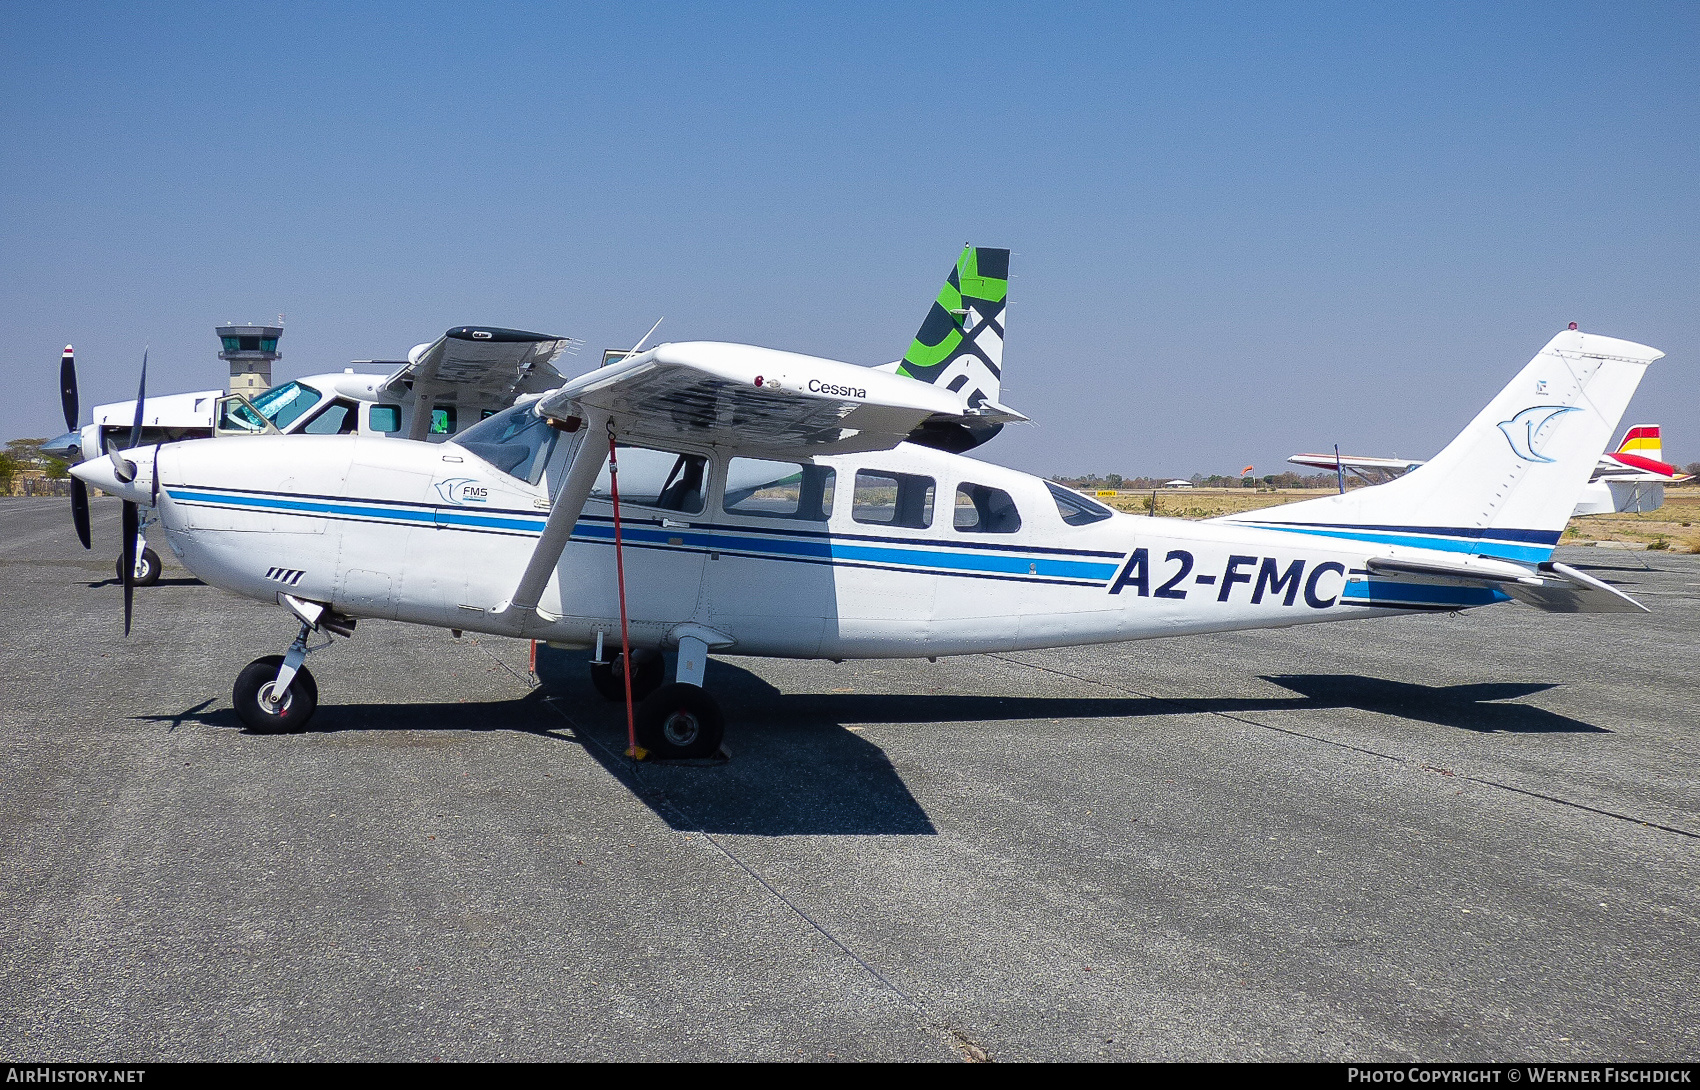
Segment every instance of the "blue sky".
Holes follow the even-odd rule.
[[[457,323],[505,324],[585,338],[584,363],[666,317],[662,339],[732,339],[872,364],[901,355],[963,241],[1014,249],[1005,400],[1036,420],[985,447],[985,457],[1041,473],[1274,471],[1297,449],[1426,456],[1442,445],[1566,322],[1664,348],[1626,420],[1664,423],[1667,456],[1700,460],[1700,407],[1693,396],[1700,328],[1700,4],[997,5],[413,5],[4,5],[0,23],[0,438],[58,433],[57,350],[77,344],[86,406],[132,392],[143,344],[151,344],[156,391],[221,386],[213,324],[288,315],[279,378],[395,355]]]

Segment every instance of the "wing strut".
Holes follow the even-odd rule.
[[[529,626],[532,619],[524,614],[535,614],[543,592],[569,540],[608,453],[593,437],[608,427],[609,419],[605,413],[592,410],[586,413],[582,424],[586,433],[567,475],[552,503],[550,514],[532,555],[511,599],[494,610],[495,615],[520,614],[521,629]]]
[[[421,379],[415,382],[413,392],[413,409],[407,439],[414,441],[424,441],[428,438],[433,420],[433,415],[431,406],[434,393],[431,383]]]

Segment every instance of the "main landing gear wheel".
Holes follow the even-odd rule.
[[[719,751],[724,732],[724,718],[716,702],[700,687],[680,682],[662,686],[635,709],[635,727],[638,744],[658,759],[686,759],[711,757]]]
[[[298,670],[282,700],[274,706],[268,706],[264,698],[270,696],[284,659],[283,655],[269,655],[256,660],[243,669],[235,682],[233,700],[237,714],[251,731],[263,734],[281,733],[302,730],[316,709],[318,693],[314,677],[304,666]]]
[[[146,548],[137,556],[133,584],[137,586],[152,586],[160,578],[162,567],[159,557],[151,548]],[[118,578],[121,582],[124,576],[122,556],[116,561],[115,570]]]
[[[641,702],[661,687],[665,679],[665,658],[660,652],[647,649],[635,649],[632,654],[635,667],[632,673],[632,698],[635,703]],[[601,664],[591,663],[590,670],[592,683],[600,695],[609,701],[623,703],[626,697],[623,670],[624,655],[616,653],[610,662]]]

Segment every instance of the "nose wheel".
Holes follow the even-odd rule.
[[[253,661],[239,674],[233,690],[233,704],[239,716],[252,732],[268,734],[302,730],[318,704],[318,692],[315,680],[302,661],[310,651],[322,650],[331,644],[329,638],[317,647],[309,647],[309,636],[318,629],[346,637],[352,637],[356,621],[332,610],[324,604],[282,595],[281,599],[302,622],[297,636],[284,655],[269,655]]]
[[[318,692],[314,676],[303,666],[296,670],[279,698],[276,682],[286,657],[282,655],[268,655],[253,661],[239,675],[234,685],[233,702],[237,713],[247,727],[255,733],[271,734],[301,730],[316,708]]]
[[[160,577],[162,568],[160,558],[151,548],[145,547],[137,552],[133,572],[133,586],[150,586],[156,583]],[[116,563],[117,578],[122,581],[124,575],[123,568],[123,559],[119,558]]]

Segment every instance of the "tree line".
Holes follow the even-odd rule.
[[[1280,488],[1297,489],[1338,488],[1337,474],[1333,473],[1302,475],[1290,472],[1257,476],[1235,476],[1194,474],[1188,479],[1195,487],[1214,488]],[[1101,476],[1093,474],[1081,476],[1055,475],[1050,479],[1068,487],[1084,491],[1105,490],[1148,491],[1165,487],[1174,477],[1124,476],[1115,472]],[[1364,483],[1348,473],[1346,480],[1347,489],[1360,486]]]

